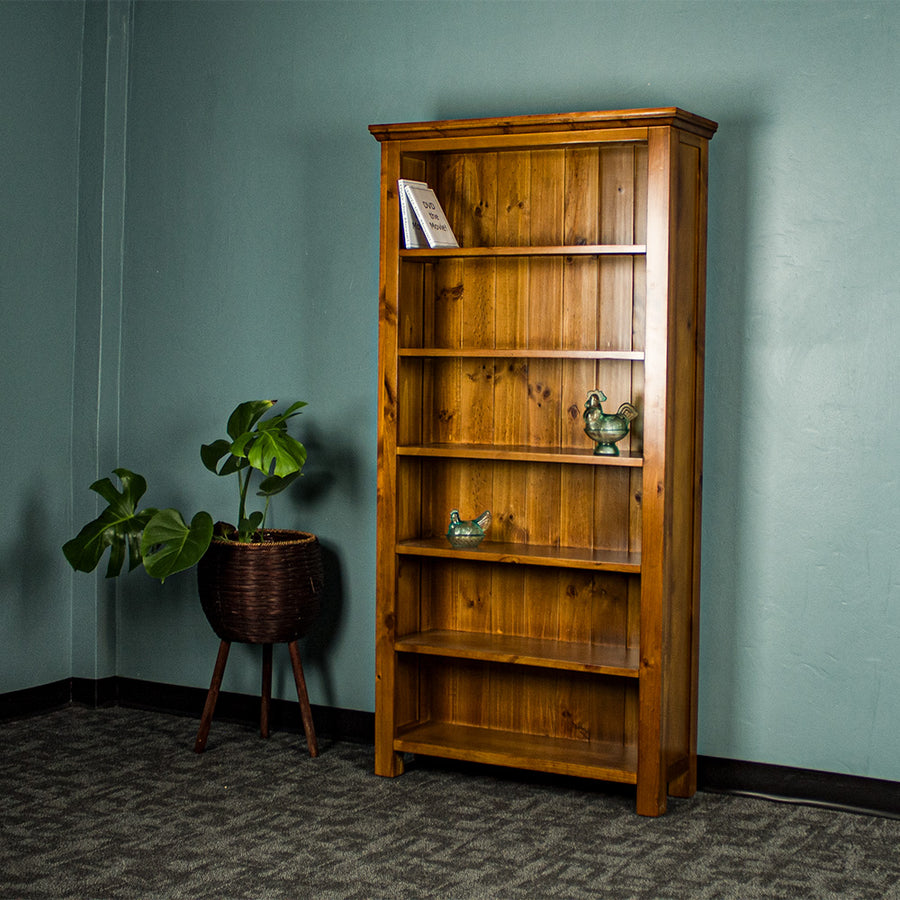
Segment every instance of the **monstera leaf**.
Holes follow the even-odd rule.
[[[221,475],[232,474],[248,464],[265,476],[275,475],[281,478],[299,472],[305,464],[307,455],[304,446],[287,432],[287,421],[294,416],[307,404],[301,400],[293,404],[285,411],[266,419],[261,418],[278,401],[268,400],[258,400],[241,403],[230,416],[227,427],[231,441],[220,439],[201,448],[201,458],[207,468]]]
[[[144,528],[157,512],[153,507],[138,511],[137,504],[147,489],[146,481],[143,477],[124,468],[116,468],[113,473],[119,478],[121,490],[117,489],[109,478],[100,479],[89,487],[109,503],[107,508],[95,519],[84,526],[76,537],[67,542],[63,547],[65,557],[76,571],[90,572],[96,568],[107,547],[110,551],[106,574],[107,579],[119,575],[127,552],[130,571],[140,565],[142,560],[140,548],[141,538]]]
[[[248,461],[233,453],[234,442],[241,438],[246,439],[256,423],[278,401],[272,400],[257,400],[243,402],[237,406],[228,419],[226,430],[231,440],[221,439],[201,446],[201,458],[206,468],[218,475],[228,476],[247,466]],[[220,466],[220,462],[224,457],[226,461]]]
[[[130,570],[142,564],[149,575],[163,580],[170,575],[192,567],[202,558],[212,540],[214,527],[212,517],[205,511],[198,512],[188,525],[178,510],[149,508],[139,511],[138,504],[147,487],[144,477],[123,468],[113,470],[119,479],[120,489],[107,477],[96,482],[90,488],[108,502],[107,508],[63,546],[65,557],[75,570],[89,572],[96,568],[108,548],[109,556],[106,577],[119,575],[127,555]],[[206,468],[220,476],[236,475],[239,493],[237,527],[228,526],[227,539],[245,542],[261,540],[270,498],[292,484],[301,474],[307,458],[305,446],[288,434],[288,423],[307,403],[298,400],[282,413],[267,415],[277,400],[253,400],[239,404],[230,415],[226,428],[228,437],[201,446],[201,459]],[[265,510],[247,513],[246,506],[251,478],[260,472],[258,496],[265,498]]]
[[[264,497],[271,497],[283,491],[302,475],[302,472],[298,470],[288,475],[281,477],[274,475],[267,477],[260,482],[257,492],[257,496]]]
[[[147,573],[163,582],[168,576],[192,567],[202,558],[212,540],[214,524],[211,515],[204,511],[198,512],[188,526],[179,512],[171,508],[157,511],[144,529],[141,544],[144,566]]]
[[[232,440],[222,439],[201,446],[201,458],[207,469],[219,475],[231,475],[249,465],[266,476],[274,475],[281,478],[297,473],[304,467],[307,455],[304,445],[287,433],[287,421],[294,416],[307,404],[302,401],[296,402],[283,413],[265,419],[261,417],[278,401],[270,400],[258,400],[241,403],[228,419],[227,431]]]
[[[254,400],[239,404],[229,418],[226,429],[230,439],[221,439],[201,446],[201,460],[207,469],[221,476],[237,474],[239,487],[238,540],[247,541],[258,526],[254,526],[252,517],[247,514],[246,504],[252,469],[263,475],[257,495],[268,499],[288,487],[301,473],[307,458],[307,452],[303,444],[288,433],[287,424],[308,403],[298,400],[282,413],[263,418],[277,401],[273,400]]]
[[[231,454],[232,442],[225,439],[220,439],[210,444],[202,444],[201,449],[201,460],[207,469],[217,475],[225,476],[234,474],[247,465],[246,461]],[[220,466],[220,462],[224,457],[225,461]]]

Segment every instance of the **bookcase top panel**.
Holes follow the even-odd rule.
[[[385,141],[473,136],[480,135],[536,133],[550,131],[581,130],[603,128],[625,128],[659,126],[671,126],[700,135],[708,139],[712,137],[718,127],[716,122],[675,107],[661,108],[526,115],[522,116],[484,118],[389,124],[372,124],[368,129],[378,141]]]

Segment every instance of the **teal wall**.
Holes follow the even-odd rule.
[[[67,678],[71,672],[71,577],[60,563],[57,549],[70,527],[72,371],[76,286],[78,115],[83,15],[80,5],[1,3],[0,8],[0,313],[0,445],[3,465],[0,537],[0,692]]]
[[[306,651],[313,702],[372,710],[378,146],[366,131],[368,123],[677,104],[721,123],[711,147],[700,745],[703,754],[900,780],[900,404],[896,399],[900,313],[895,150],[900,124],[888,87],[897,81],[900,5],[890,2],[409,2],[138,3],[82,5],[0,5],[0,40],[20,48],[21,66],[4,70],[0,103],[10,104],[8,85],[49,103],[19,101],[12,114],[27,127],[0,161],[33,226],[55,210],[58,233],[22,253],[4,229],[4,318],[17,290],[33,300],[3,340],[6,419],[28,415],[24,431],[41,451],[16,468],[10,497],[13,514],[31,513],[35,565],[19,562],[23,535],[7,525],[2,537],[0,691],[90,672],[198,686],[207,684],[217,642],[200,614],[190,573],[158,585],[137,572],[112,586],[69,578],[56,548],[80,516],[86,484],[117,461],[147,474],[153,503],[231,515],[231,492],[197,464],[197,446],[219,434],[224,416],[237,400],[266,395],[309,400],[299,431],[310,449],[308,476],[275,510],[278,523],[317,531],[327,551],[331,577],[328,616]],[[259,669],[251,647],[235,648],[224,687],[254,693]],[[50,320],[57,343],[42,366],[29,365],[28,329]],[[104,93],[103,150],[97,148],[96,90]],[[103,262],[97,272],[72,271],[77,253]],[[276,679],[279,695],[291,697],[283,658]],[[58,37],[49,45],[32,34],[39,20]],[[26,152],[31,131],[45,154],[36,160]]]

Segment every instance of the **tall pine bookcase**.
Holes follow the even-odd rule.
[[[663,814],[669,796],[689,796],[695,791],[707,178],[707,152],[716,123],[674,107],[370,126],[381,147],[381,180],[376,669],[376,773],[399,776],[407,752],[634,784],[639,815]],[[436,192],[460,245],[458,249],[404,249],[397,186],[400,177],[427,182]],[[617,456],[597,455],[583,428],[584,403],[595,388],[607,395],[606,413],[628,400],[639,412]],[[452,549],[445,535],[453,508],[469,520],[490,509],[493,519],[485,540],[476,549]]]

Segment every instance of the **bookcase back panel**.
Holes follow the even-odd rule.
[[[594,257],[569,256],[550,258],[451,258],[434,261],[404,260],[401,267],[399,338],[401,348],[432,348],[455,350],[518,349],[564,351],[602,350],[643,352],[646,291],[646,270],[644,256],[613,255]],[[597,313],[598,302],[602,303],[602,313]]]
[[[403,493],[398,504],[398,536],[400,540],[443,537],[447,531],[451,509],[459,509],[462,519],[473,519],[488,509],[493,515],[487,537],[488,541],[590,549],[639,552],[641,548],[641,469],[632,467],[567,465],[479,460],[401,458],[398,467],[398,485]]]
[[[648,161],[647,146],[643,141],[520,150],[475,150],[426,154],[426,173],[422,174],[421,157],[402,160],[401,169],[405,177],[424,178],[433,186],[461,247],[609,244],[644,244],[646,237]]]
[[[563,675],[550,669],[530,668],[525,672],[505,666],[474,661],[441,659],[439,663],[429,660],[420,661],[418,690],[420,720],[535,735],[599,745],[635,746],[637,739],[636,711],[637,683],[633,680],[612,678],[600,679],[587,674],[569,673]],[[527,679],[528,691],[521,691],[523,674]]]
[[[594,445],[584,431],[584,405],[590,390],[601,389],[609,399],[603,405],[605,412],[615,412],[621,403],[629,400],[640,412],[628,435],[616,444],[620,450],[639,456],[641,449],[641,414],[643,407],[643,366],[627,360],[472,358],[403,359],[400,364],[398,426],[400,444],[428,443],[520,445],[557,450],[593,451]]]
[[[428,559],[405,564],[401,573],[399,589],[405,596],[427,598],[417,605],[418,617],[410,615],[397,627],[401,635],[431,629],[507,635],[627,647],[637,646],[640,596],[639,579],[631,575],[533,566],[520,567],[482,562]]]

